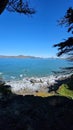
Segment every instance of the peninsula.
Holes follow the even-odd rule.
[[[41,57],[29,56],[21,55],[13,56],[1,55],[0,54],[0,58],[39,58]]]

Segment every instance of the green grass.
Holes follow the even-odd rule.
[[[63,96],[70,98],[72,98],[73,100],[73,75],[69,78],[68,78],[66,82],[63,82],[65,83],[61,85],[56,92],[60,95]]]
[[[57,91],[58,94],[63,96],[68,97],[73,99],[73,90],[70,90],[68,85],[66,84],[62,84]]]

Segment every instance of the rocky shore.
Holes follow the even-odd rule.
[[[21,80],[16,81],[12,80],[14,81],[10,81],[6,82],[6,85],[10,85],[11,87],[11,91],[14,93],[16,93],[20,95],[31,95],[35,93],[36,92],[47,92],[47,93],[51,91],[56,89],[57,87],[58,86],[63,83],[65,79],[66,82],[66,78],[67,79],[71,76],[69,75],[55,76],[51,75],[53,76],[39,78],[35,77],[36,78],[33,77],[29,78],[25,78]]]

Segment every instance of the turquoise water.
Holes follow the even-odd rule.
[[[60,68],[69,66],[70,64],[69,62],[63,59],[50,59],[52,58],[44,59],[38,59],[40,58],[34,59],[14,59],[16,58],[12,59],[8,58],[3,59],[5,58],[2,59],[1,57],[0,62],[0,77],[1,77],[6,80],[15,79],[20,79],[26,77],[45,77],[53,74],[52,70],[53,71],[59,71],[60,69]]]

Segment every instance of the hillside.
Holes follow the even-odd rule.
[[[12,56],[0,55],[0,58],[41,58],[39,57],[32,56],[28,56],[22,55]]]

